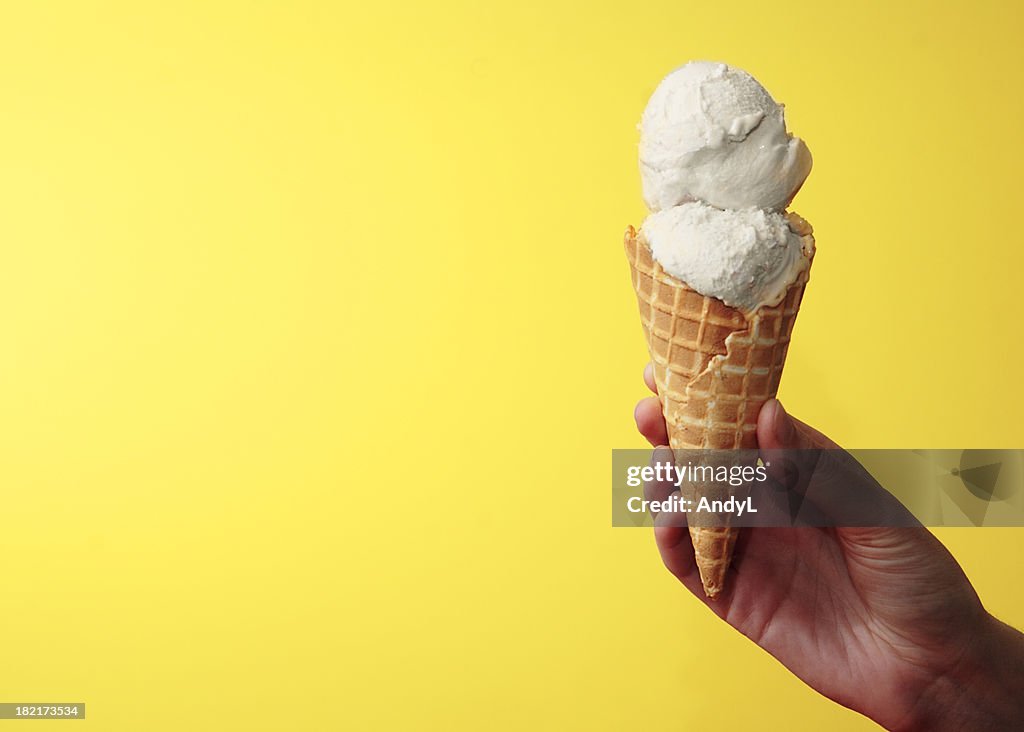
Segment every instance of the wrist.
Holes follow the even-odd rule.
[[[990,615],[986,612],[960,657],[947,668],[938,672],[914,702],[909,724],[898,728],[907,732],[926,730],[938,732],[945,730],[996,730],[1024,728],[1024,635]]]

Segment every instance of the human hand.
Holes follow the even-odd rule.
[[[883,527],[831,528],[759,528],[742,530],[737,542],[726,589],[715,601],[708,601],[702,590],[687,526],[659,526],[655,530],[657,545],[666,567],[716,614],[774,656],[804,682],[826,696],[869,717],[890,730],[1024,729],[1024,636],[989,616],[956,560],[927,529]],[[776,399],[765,404],[758,418],[758,442],[762,449],[839,449],[829,438],[788,415]],[[650,397],[638,403],[634,414],[638,429],[654,447],[669,444],[658,397]],[[650,365],[644,380],[655,391]]]

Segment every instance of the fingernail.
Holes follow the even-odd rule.
[[[783,407],[780,401],[776,399],[774,402],[775,411],[774,411],[772,424],[775,435],[780,444],[787,446],[795,442],[796,434],[795,426]]]

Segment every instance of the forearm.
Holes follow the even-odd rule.
[[[903,728],[909,732],[919,730],[942,732],[946,730],[1024,730],[1024,634],[988,615],[984,627],[977,639],[954,667],[934,680],[915,705],[910,724]]]

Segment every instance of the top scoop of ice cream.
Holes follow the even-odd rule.
[[[740,209],[752,207],[779,211],[787,206],[811,170],[811,155],[803,141],[787,133],[783,109],[753,77],[743,71],[724,64],[707,62],[691,62],[668,75],[652,95],[641,119],[640,163],[645,203],[653,213],[696,199],[720,208]]]

